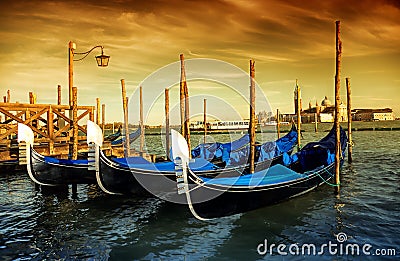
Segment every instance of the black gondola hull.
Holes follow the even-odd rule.
[[[32,179],[37,183],[43,185],[57,185],[80,184],[96,184],[96,180],[95,171],[88,170],[88,165],[76,165],[62,164],[52,163],[46,162],[45,157],[37,152],[32,148],[30,150],[30,173]]]
[[[330,165],[319,171],[307,177],[280,184],[264,186],[237,188],[239,187],[233,187],[228,189],[222,193],[217,191],[223,189],[215,185],[204,185],[197,188],[196,191],[190,194],[193,210],[202,218],[208,219],[211,218],[216,218],[246,212],[274,204],[305,193],[314,189],[324,183],[324,180],[329,180],[332,176],[331,172],[334,170],[334,164],[330,164]],[[198,199],[205,197],[205,195],[215,195],[214,198],[207,201],[196,203]]]

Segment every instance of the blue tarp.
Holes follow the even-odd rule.
[[[140,135],[141,131],[140,132],[140,128],[136,130],[136,131],[129,134],[129,141],[132,142],[137,139]],[[111,142],[112,145],[123,144],[121,143],[125,142],[125,135]]]
[[[275,141],[266,142],[261,145],[256,147],[256,149],[259,153],[258,162],[269,160],[280,155],[285,152],[288,153],[293,147],[297,140],[297,132],[295,127],[293,126],[290,132],[281,138]],[[226,166],[237,166],[246,164],[248,162],[250,150],[248,145],[236,151],[229,152],[231,153],[223,155],[222,161],[226,162]]]
[[[88,160],[79,160],[63,159],[59,159],[52,157],[45,156],[44,159],[46,163],[60,164],[63,165],[86,165],[88,164]]]
[[[153,170],[160,171],[175,171],[175,164],[172,162],[162,162],[152,163],[141,157],[131,157],[127,158],[113,158],[112,161],[116,162],[122,166],[137,169]],[[201,159],[196,159],[192,162],[189,163],[189,168],[195,171],[206,170],[212,170],[216,168],[213,164],[205,160],[200,158]]]
[[[219,178],[209,179],[211,178],[200,177],[206,184],[218,185],[233,186],[255,186],[275,184],[302,178],[306,175],[300,174],[282,165],[278,164],[265,170],[237,177]]]
[[[212,143],[201,144],[191,150],[192,158],[204,158],[208,160],[212,160],[214,157],[219,158],[223,156],[224,151],[226,152],[224,153],[229,153],[238,149],[244,146],[249,143],[249,136],[250,135],[246,134],[237,140],[231,142],[225,143],[218,143],[220,142]],[[207,157],[204,157],[204,152],[206,153],[205,156]]]

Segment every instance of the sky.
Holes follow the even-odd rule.
[[[186,60],[202,58],[222,61],[241,69],[245,74],[249,72],[249,59],[255,59],[256,80],[267,100],[272,111],[279,109],[284,113],[294,113],[293,94],[296,78],[302,90],[303,107],[307,107],[309,102],[320,104],[324,97],[334,101],[335,49],[335,21],[340,20],[343,46],[341,76],[341,99],[346,100],[345,77],[351,78],[353,108],[392,108],[400,117],[400,2],[395,0],[280,1],[276,0],[243,1],[237,0],[191,1],[132,1],[128,0],[104,1],[23,1],[0,1],[0,96],[6,95],[7,89],[11,90],[11,101],[28,102],[28,91],[36,93],[38,103],[57,103],[57,85],[62,85],[62,104],[68,104],[68,41],[76,42],[76,52],[84,52],[97,45],[104,45],[104,53],[111,56],[109,67],[97,67],[94,56],[100,54],[100,49],[95,49],[86,59],[74,63],[74,84],[78,89],[78,104],[83,105],[94,105],[97,97],[106,105],[106,121],[122,121],[121,79],[125,79],[132,114],[138,115],[135,90],[151,75],[170,64],[179,65],[179,54],[184,54]],[[205,94],[224,98],[236,95],[225,88],[217,88],[215,84],[188,82],[189,95],[196,93],[194,85]],[[163,118],[162,106],[153,106],[157,110],[145,115],[148,124],[162,124]],[[145,95],[155,87],[143,86],[144,105],[150,109],[155,99]],[[176,107],[178,91],[171,91],[172,107]],[[190,105],[200,110],[202,98]],[[209,114],[219,109],[210,103]],[[246,118],[247,114],[238,108],[240,117]],[[223,109],[227,117],[232,114],[228,109]],[[173,86],[157,86],[159,90]],[[179,69],[174,77],[179,80]],[[263,106],[257,106],[257,111],[263,110]],[[190,66],[185,73],[191,75]],[[159,95],[159,103],[163,101]],[[241,103],[237,100],[231,103]]]

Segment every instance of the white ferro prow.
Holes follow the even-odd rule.
[[[20,163],[21,164],[26,162],[28,175],[30,176],[31,180],[40,185],[51,186],[55,186],[52,184],[46,184],[41,182],[36,179],[32,172],[31,159],[31,147],[33,147],[34,141],[34,134],[31,128],[28,126],[24,124],[20,123],[18,123],[18,143],[23,142],[25,142],[25,148],[24,148],[20,145],[19,159]]]
[[[189,152],[187,143],[184,137],[178,132],[174,130],[171,130],[172,150],[172,157],[175,163],[176,175],[178,194],[183,194],[188,190],[187,181],[187,171],[189,159]]]
[[[88,120],[87,123],[87,143],[89,147],[88,158],[88,170],[94,170],[96,174],[96,179],[99,186],[105,193],[112,194],[116,194],[106,189],[103,184],[100,175],[100,149],[103,143],[103,134],[101,128],[97,124],[92,121]]]
[[[183,194],[185,192],[188,205],[190,210],[195,217],[200,220],[208,220],[201,217],[197,214],[193,207],[190,195],[189,187],[188,182],[188,174],[189,168],[188,166],[190,158],[189,157],[189,152],[188,145],[184,137],[178,132],[172,129],[171,131],[172,149],[172,154],[175,165],[177,182],[178,194]]]

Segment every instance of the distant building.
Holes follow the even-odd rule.
[[[395,119],[394,114],[392,109],[388,108],[383,108],[385,109],[356,109],[352,110],[352,119],[356,121],[390,121]]]
[[[303,111],[302,114],[302,119],[314,119],[311,121],[315,121],[315,117],[314,114],[317,114],[318,121],[321,122],[333,122],[334,120],[335,108],[334,104],[332,105],[331,101],[325,95],[325,97],[321,102],[321,106],[318,105],[318,102],[316,102],[316,106],[314,107],[311,106],[311,101],[309,104],[309,108]],[[339,121],[341,122],[345,122],[348,120],[347,117],[347,107],[344,103],[340,103],[339,108]],[[310,122],[306,120],[305,122]]]

